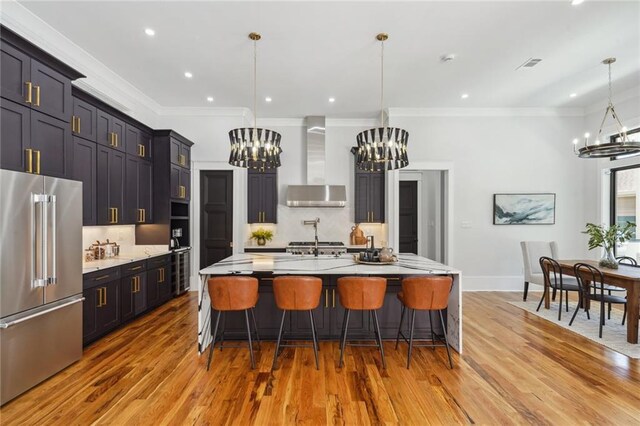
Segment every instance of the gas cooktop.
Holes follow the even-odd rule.
[[[318,243],[318,255],[339,255],[347,252],[346,248],[342,242],[327,242],[323,241]],[[305,255],[314,253],[315,246],[315,242],[308,242],[290,242],[286,248],[287,253]]]

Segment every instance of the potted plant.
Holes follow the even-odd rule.
[[[604,248],[604,254],[599,263],[599,266],[614,269],[618,269],[618,264],[614,255],[614,248],[616,244],[626,242],[634,237],[636,224],[627,221],[625,225],[615,224],[607,228],[601,225],[596,225],[592,223],[587,223],[586,230],[582,232],[590,236],[588,244],[589,250],[600,247]]]
[[[271,230],[267,230],[262,228],[259,228],[251,233],[251,239],[255,239],[256,240],[258,245],[263,247],[266,243],[266,241],[271,241],[273,237],[273,233]]]

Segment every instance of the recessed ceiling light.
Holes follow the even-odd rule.
[[[335,98],[333,97],[331,97],[327,100],[331,103],[334,103],[335,102]]]
[[[190,72],[188,71],[187,70],[184,74],[185,77],[189,79],[191,79],[193,76],[194,75]]]
[[[206,98],[207,102],[213,102],[214,100],[214,98],[210,96]]]
[[[581,4],[585,1],[583,0],[572,0],[571,3],[571,5],[576,6]]]
[[[272,100],[272,98],[270,97],[265,97],[265,101],[267,102],[271,102]]]
[[[150,36],[154,36],[155,34],[155,30],[154,30],[150,28],[146,28],[144,31],[146,35]]]
[[[568,96],[570,96],[570,98],[574,98],[577,97],[577,93],[572,93]]]
[[[467,99],[469,96],[469,94],[465,93],[464,92],[461,96],[461,99]]]

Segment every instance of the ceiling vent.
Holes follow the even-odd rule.
[[[531,68],[537,65],[543,59],[535,58],[530,58],[516,68],[516,70],[528,68]]]

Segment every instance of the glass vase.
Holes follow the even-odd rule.
[[[614,252],[612,247],[604,247],[603,257],[600,259],[599,264],[602,267],[613,269],[618,269],[618,264],[615,257]]]

